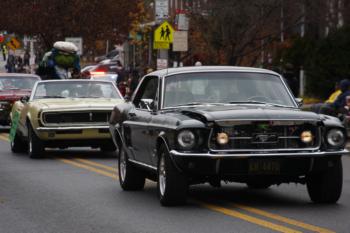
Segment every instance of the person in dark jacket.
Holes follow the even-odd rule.
[[[350,81],[347,79],[343,79],[345,80],[341,80],[339,86],[340,84],[341,93],[336,99],[333,103],[326,103],[320,106],[319,111],[319,113],[328,115],[337,116],[338,112],[339,114],[345,106],[346,104],[346,97],[349,96],[350,96],[350,91],[349,89],[350,85]]]

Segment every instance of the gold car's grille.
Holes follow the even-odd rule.
[[[83,112],[53,112],[43,113],[42,119],[44,124],[93,124],[100,123],[107,124],[109,120],[110,116],[110,112],[104,111],[87,111]]]

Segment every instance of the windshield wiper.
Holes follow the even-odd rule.
[[[278,104],[266,102],[256,101],[232,101],[228,103],[233,104],[262,104],[270,106],[280,107],[289,108],[294,108],[293,106],[289,106]]]
[[[265,104],[265,105],[269,104],[269,103],[258,101],[231,101],[227,103],[232,104]]]
[[[77,97],[74,98],[103,98],[105,97],[97,96],[79,96]]]
[[[200,105],[204,104],[201,102],[192,102],[188,103],[185,103],[173,106],[175,107],[184,106],[189,106]]]
[[[39,99],[44,98],[42,99],[47,98],[65,98],[67,97],[59,96],[39,96],[36,98],[41,98]]]

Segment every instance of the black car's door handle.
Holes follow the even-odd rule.
[[[130,112],[127,114],[131,117],[136,117],[136,114],[132,112]]]

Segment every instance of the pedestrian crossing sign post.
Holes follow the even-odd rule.
[[[19,49],[21,46],[20,42],[14,37],[11,37],[13,38],[9,38],[11,39],[6,43],[7,47],[13,50]]]
[[[173,38],[174,30],[172,26],[166,21],[164,21],[154,32],[154,39],[153,48],[156,49],[169,49],[169,44],[173,43]]]

